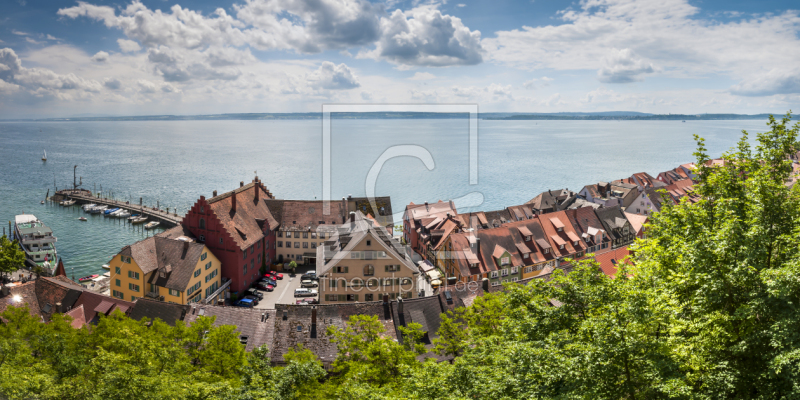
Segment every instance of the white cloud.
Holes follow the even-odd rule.
[[[309,75],[307,80],[312,88],[333,90],[352,89],[360,86],[358,80],[349,67],[342,63],[339,66],[325,60],[316,71]]]
[[[99,51],[93,56],[92,56],[91,60],[95,62],[102,63],[108,61],[109,55],[110,54],[104,51]]]
[[[458,6],[456,7],[464,8],[462,7],[466,7],[466,4],[460,3],[456,5]]]
[[[610,55],[604,59],[604,65],[597,73],[598,80],[605,83],[628,83],[643,80],[642,75],[655,72],[652,64],[636,57],[630,49],[617,50],[613,49]]]
[[[127,53],[132,52],[136,52],[140,50],[141,50],[141,46],[136,42],[132,40],[122,39],[118,39],[117,42],[122,52],[126,52]]]
[[[658,65],[660,75],[684,78],[701,78],[713,73],[723,74],[741,82],[754,82],[774,68],[779,68],[785,76],[800,57],[800,39],[797,34],[800,17],[797,11],[789,11],[779,14],[763,14],[746,19],[721,21],[698,18],[699,9],[689,4],[688,0],[639,1],[631,0],[587,0],[580,3],[580,9],[568,9],[560,13],[561,24],[495,32],[497,37],[484,39],[481,43],[487,51],[490,59],[499,64],[530,70],[546,68],[558,70],[600,70],[598,78],[611,82],[616,80],[639,79],[648,72],[648,64]],[[605,60],[616,49],[627,49],[636,55],[632,67],[628,70],[618,64],[607,65]]]
[[[436,76],[430,73],[426,72],[417,72],[411,77],[407,79],[412,80],[429,80],[434,79],[437,77]]]
[[[49,34],[46,34],[46,38],[49,40],[56,41],[61,41],[61,39],[55,37]]]
[[[102,87],[99,82],[81,78],[72,73],[64,74],[58,74],[49,69],[39,68],[27,68],[22,66],[22,62],[14,51],[9,48],[2,48],[0,52],[0,80],[4,81],[6,86],[13,84],[24,90],[27,94],[37,97],[50,97],[65,100],[72,100],[80,98],[85,98],[94,92],[98,92]]]
[[[38,41],[28,36],[26,36],[25,39],[28,43],[35,44],[41,44],[44,42]]]
[[[12,34],[20,36],[28,36],[29,34],[25,32],[13,29],[11,30]]]
[[[379,59],[383,59],[401,66],[432,66],[473,65],[482,62],[481,35],[479,31],[473,31],[464,25],[459,18],[443,14],[433,6],[420,6],[408,11],[396,10],[381,20],[381,35],[374,50],[362,52],[358,56]]]
[[[120,89],[122,85],[120,80],[119,80],[115,78],[108,78],[104,80],[103,85],[108,88],[112,90],[116,90]]]
[[[800,69],[788,70],[776,68],[764,74],[756,76],[751,80],[745,81],[733,86],[730,91],[734,94],[745,96],[764,96],[776,94],[789,94],[800,93]]]
[[[139,80],[138,79],[137,84],[139,87],[139,91],[142,93],[150,94],[156,92],[156,85],[152,82],[145,80]]]

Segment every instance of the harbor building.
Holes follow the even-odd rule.
[[[187,304],[201,301],[213,295],[222,284],[220,260],[205,246],[186,236],[182,236],[174,239],[160,236],[154,236],[125,247],[110,261],[110,290],[112,297],[132,302],[139,298],[145,297],[176,304]]]
[[[251,183],[240,182],[240,187],[232,191],[218,195],[214,190],[212,198],[207,199],[203,196],[195,203],[182,220],[181,225],[191,233],[198,243],[203,243],[222,263],[221,275],[231,280],[230,292],[242,292],[261,277],[260,270],[263,262],[268,266],[275,260],[275,236],[273,231],[278,225],[264,201],[274,198],[257,176]]]
[[[342,302],[367,302],[380,300],[385,294],[391,299],[416,297],[419,289],[417,279],[419,272],[417,266],[413,263],[410,251],[387,233],[386,229],[373,219],[365,217],[361,212],[349,213],[349,220],[331,232],[331,238],[318,248],[316,262],[319,279],[319,299],[322,304]]]
[[[292,200],[274,199],[264,200],[278,225],[276,235],[276,262],[282,264],[294,261],[299,265],[316,265],[317,247],[321,246],[330,236],[328,226],[337,226],[345,223],[350,212],[358,210],[365,215],[370,215],[391,234],[393,227],[390,197],[375,197],[376,209],[370,212],[371,207],[368,198],[356,198],[349,196],[338,201],[329,201],[329,210],[325,210],[323,200]]]

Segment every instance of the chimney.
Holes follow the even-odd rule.
[[[402,314],[404,313],[403,300],[402,298],[398,298],[398,314]]]
[[[262,313],[261,318],[261,322],[265,322],[266,318],[266,313]]]
[[[256,203],[259,201],[259,195],[261,190],[260,187],[256,181],[254,187],[254,199]]]
[[[244,182],[242,181],[240,181],[240,188],[244,186]]]
[[[384,294],[383,297],[383,302],[384,304],[388,304],[389,300],[389,298],[388,294]]]
[[[189,242],[183,242],[183,252],[184,258],[189,248]]]
[[[62,304],[63,303],[59,302],[57,303],[56,304],[56,312],[60,313],[64,313],[64,309],[62,308]]]
[[[488,293],[489,291],[489,279],[487,278],[483,278],[482,281],[482,287],[483,291]]]
[[[212,193],[213,197],[216,197],[218,192],[216,191],[218,190],[214,190]]]
[[[312,316],[311,323],[310,338],[315,339],[317,336],[317,328],[316,323],[317,311],[316,306],[312,306]]]
[[[427,211],[429,211],[429,204],[427,201],[423,204],[425,204],[426,210]]]
[[[283,310],[283,318],[281,319],[286,320],[288,319],[288,310]]]
[[[353,223],[355,222],[355,214],[356,213],[352,212],[350,214],[350,222]]]
[[[235,213],[236,212],[237,204],[236,197],[236,193],[234,190],[231,197],[231,211]]]

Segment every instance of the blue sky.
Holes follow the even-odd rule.
[[[586,0],[582,1],[387,1],[345,0],[127,1],[88,0],[79,2],[6,0],[0,8],[0,118],[92,115],[190,114],[232,112],[292,112],[319,111],[322,103],[477,103],[482,111],[535,112],[584,111],[636,111],[660,113],[741,113],[784,112],[800,105],[800,5],[787,1]]]

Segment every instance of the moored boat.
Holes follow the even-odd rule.
[[[78,220],[83,221],[87,221],[87,218],[82,216],[83,217],[79,217]]]
[[[107,208],[108,207],[104,205],[100,205],[100,206],[93,207],[89,212],[92,214],[99,214],[104,212]]]
[[[120,218],[127,218],[131,215],[127,210],[121,209],[121,210],[116,213],[115,212],[115,217]]]
[[[96,274],[91,275],[87,276],[80,278],[79,277],[79,282],[89,281],[93,279],[98,277],[100,275]]]
[[[135,220],[140,217],[140,214],[134,214],[128,217],[128,221],[131,222]]]
[[[52,274],[53,268],[57,262],[57,252],[54,243],[58,240],[53,235],[52,229],[46,226],[33,215],[29,214],[15,215],[14,239],[18,240],[19,244],[25,253],[28,264],[40,266],[45,269],[48,274]]]
[[[106,270],[110,270],[110,266],[108,264],[104,264],[103,266],[102,264],[102,268]]]
[[[75,204],[77,202],[74,200],[67,200],[63,202],[64,207],[65,206],[71,206]]]
[[[131,222],[134,224],[140,224],[145,222],[149,219],[146,217],[138,217]]]
[[[105,215],[109,215],[115,212],[120,210],[120,208],[113,208],[111,209],[107,209],[103,211],[104,216]]]
[[[150,230],[148,229],[153,229],[159,225],[160,223],[156,221],[154,221],[147,223],[144,227],[144,228]]]
[[[90,209],[96,206],[96,204],[92,203],[88,204],[84,204],[83,206],[81,206],[83,210],[88,212]]]

